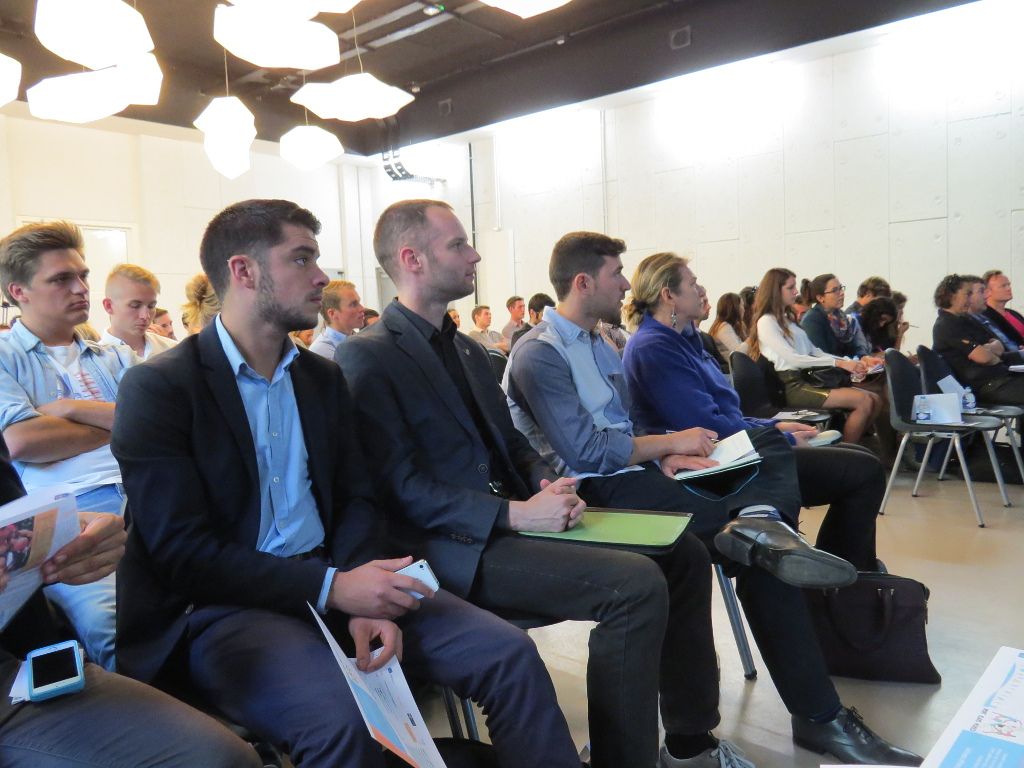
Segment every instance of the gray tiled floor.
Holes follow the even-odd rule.
[[[1019,594],[1024,577],[1024,487],[1010,486],[1011,509],[1002,508],[994,483],[976,485],[988,528],[978,529],[962,483],[956,479],[938,483],[932,475],[924,481],[920,498],[910,498],[911,476],[900,475],[886,516],[879,519],[879,553],[891,572],[920,579],[931,588],[929,639],[932,657],[944,679],[940,686],[876,683],[837,678],[836,683],[844,703],[858,707],[868,723],[885,736],[922,754],[928,751],[999,645],[1024,645],[1024,612]],[[716,596],[715,627],[722,668],[722,722],[716,734],[736,741],[761,768],[808,768],[821,764],[819,756],[794,747],[790,739],[789,719],[759,658],[755,656],[760,675],[756,681],[745,682],[722,603]],[[586,742],[585,669],[588,623],[566,623],[532,632],[556,684],[559,698],[579,745]],[[804,531],[813,536],[821,519],[822,509],[804,510]],[[438,707],[428,707],[433,733],[441,735],[448,729]]]

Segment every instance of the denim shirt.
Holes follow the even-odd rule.
[[[641,467],[626,465],[633,450],[633,425],[628,413],[629,401],[621,358],[598,334],[588,332],[560,315],[550,306],[544,313],[544,321],[528,332],[513,349],[503,382],[515,426],[528,438],[534,448],[562,475],[582,478],[637,470]]]

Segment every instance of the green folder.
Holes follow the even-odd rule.
[[[692,515],[687,513],[672,513],[642,510],[621,510],[589,507],[584,511],[582,521],[572,529],[560,532],[520,532],[521,535],[574,543],[619,548],[646,554],[658,554],[671,551],[689,523]]]

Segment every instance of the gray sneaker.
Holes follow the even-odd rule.
[[[671,755],[664,745],[660,752],[658,768],[756,768],[754,764],[745,757],[743,753],[737,746],[726,740],[721,740],[716,747],[709,749],[694,757],[682,759],[676,758]]]

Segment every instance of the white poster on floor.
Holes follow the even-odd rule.
[[[1007,647],[1002,647],[924,761],[922,768],[1024,768],[1024,650]]]

